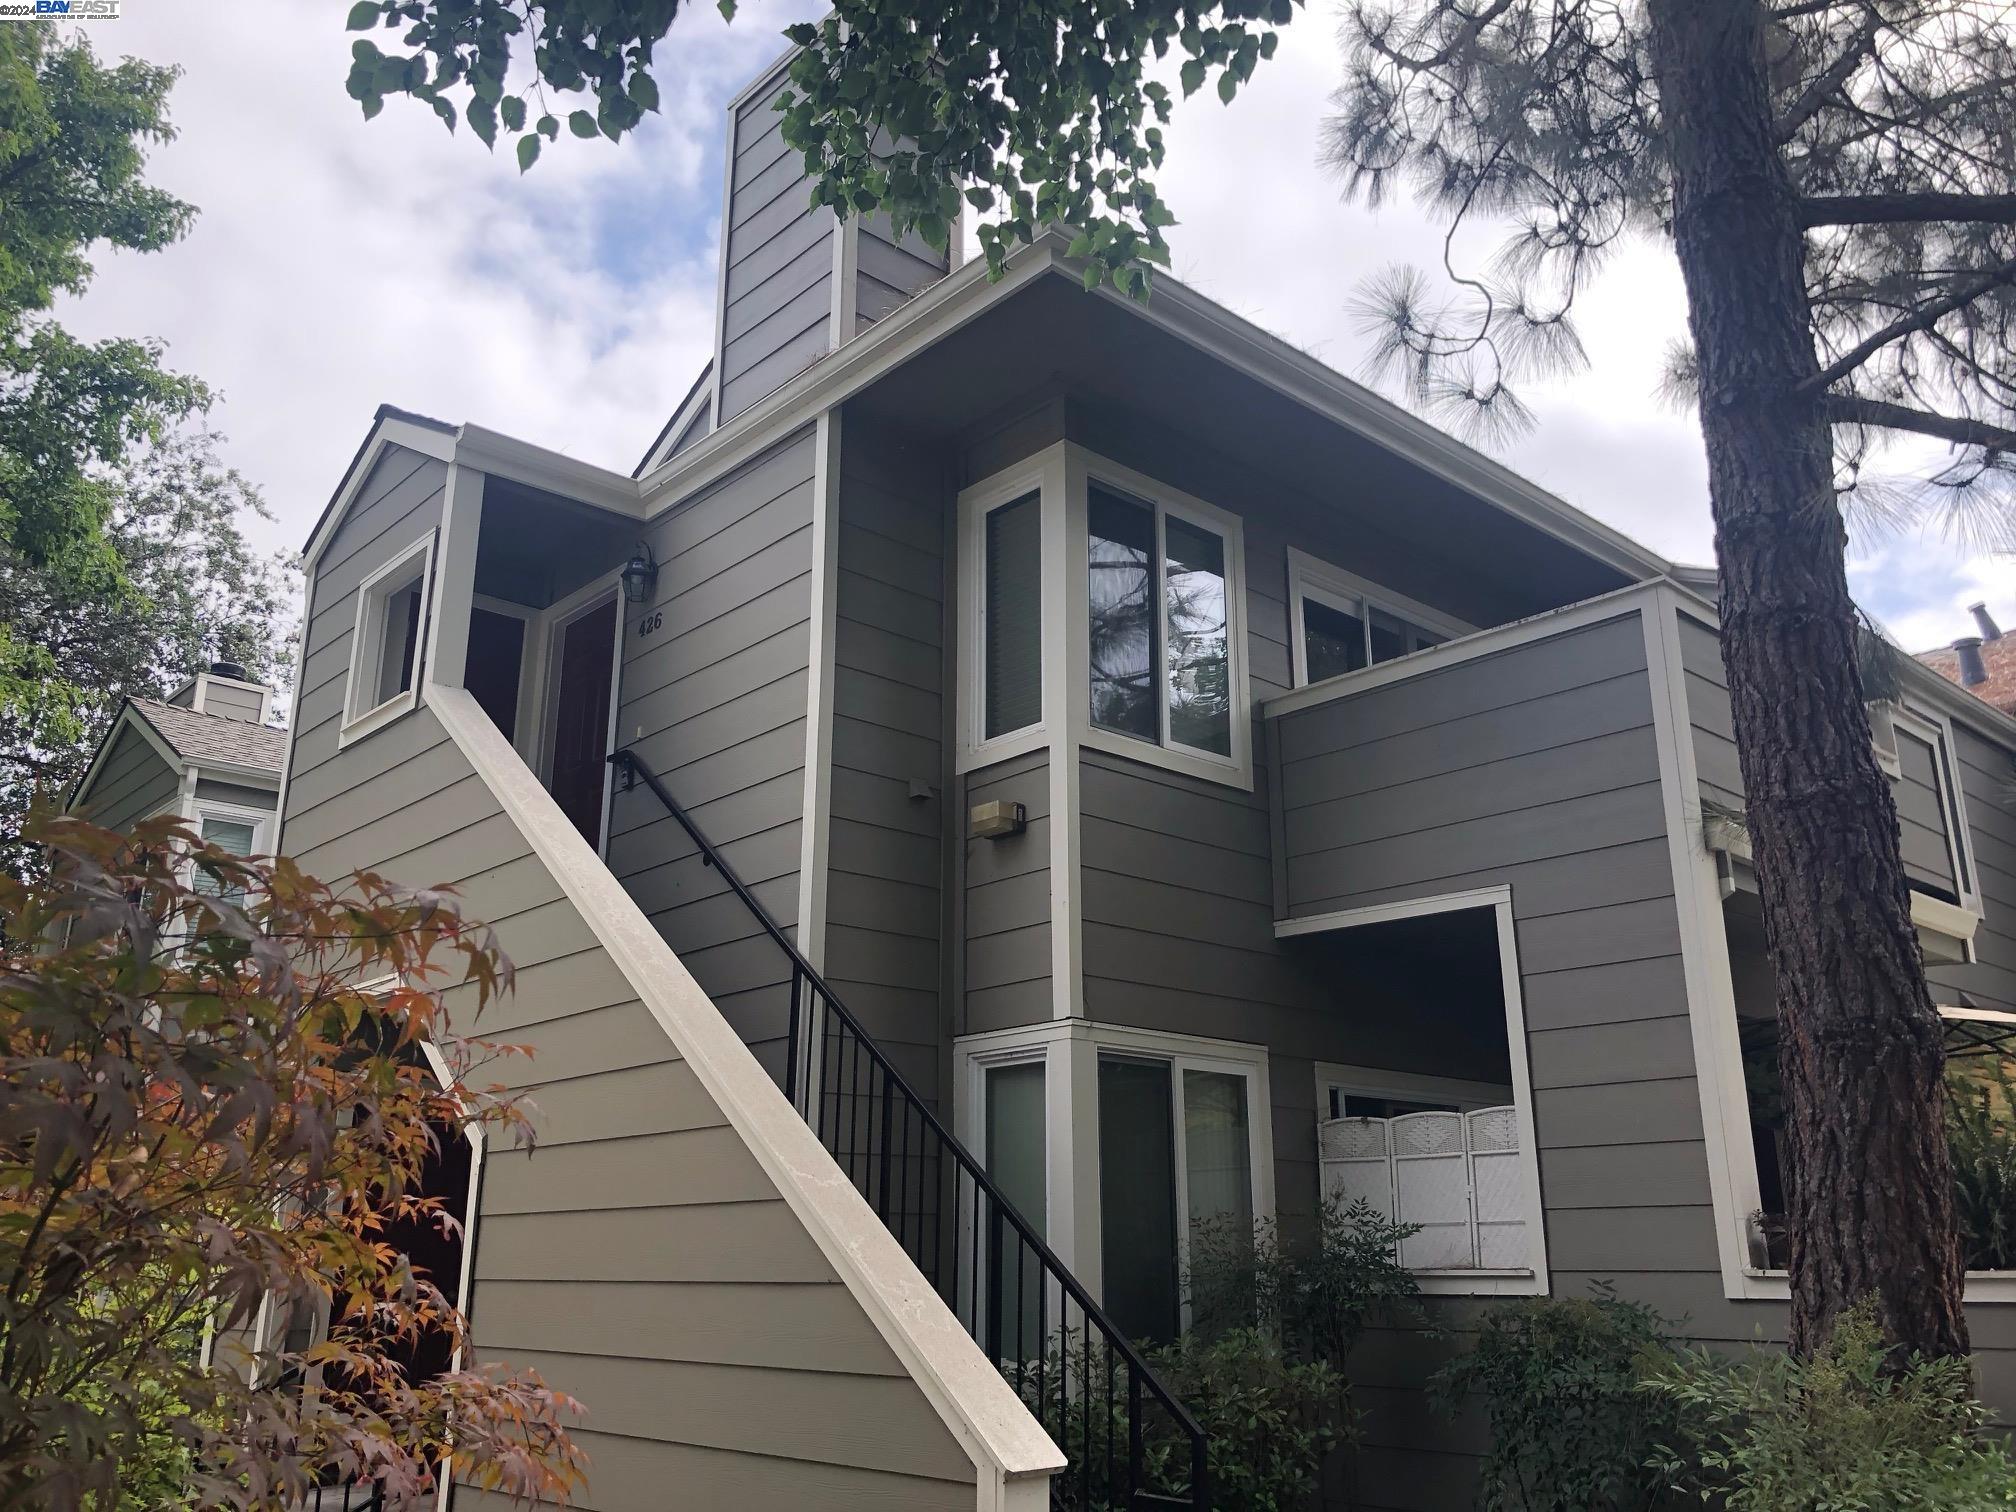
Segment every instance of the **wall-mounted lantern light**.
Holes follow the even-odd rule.
[[[658,573],[658,567],[647,543],[640,542],[632,556],[622,569],[621,576],[626,601],[632,604],[647,604],[654,595]]]
[[[1026,808],[1022,803],[1003,800],[995,800],[972,806],[969,812],[969,837],[996,839],[1023,833],[1027,826]]]

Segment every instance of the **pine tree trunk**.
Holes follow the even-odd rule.
[[[1856,660],[1856,620],[1846,581],[1843,530],[1833,488],[1831,432],[1815,397],[1796,392],[1818,373],[1792,183],[1774,142],[1760,0],[1650,0],[1653,47],[1673,177],[1673,232],[1688,294],[1721,579],[1722,639],[1765,928],[1777,986],[1783,1080],[1789,1106],[1791,1347],[1807,1354],[1825,1341],[1837,1313],[1870,1297],[1892,1343],[1933,1355],[1965,1354],[1968,1342],[1943,1113],[1942,1040],[1910,914],[1893,797],[1874,756]]]

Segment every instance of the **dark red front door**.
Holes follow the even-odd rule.
[[[569,622],[562,630],[558,656],[550,790],[556,802],[591,846],[599,846],[608,767],[610,706],[617,607],[613,599]]]

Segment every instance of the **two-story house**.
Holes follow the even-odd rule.
[[[1001,279],[817,209],[773,116],[774,69],[731,106],[715,353],[633,475],[484,431],[382,408],[307,544],[307,615],[278,844],[318,875],[366,865],[418,884],[454,883],[518,965],[516,994],[476,1029],[536,1049],[513,1072],[539,1107],[539,1150],[486,1153],[460,1282],[484,1355],[531,1365],[586,1404],[591,1509],[715,1506],[1024,1507],[1122,1502],[1146,1486],[1136,1429],[1184,1443],[1184,1415],[1124,1342],[1180,1332],[1191,1237],[1205,1224],[1267,1220],[1306,1233],[1326,1195],[1363,1196],[1420,1230],[1404,1247],[1445,1329],[1374,1334],[1353,1364],[1368,1431],[1344,1491],[1369,1508],[1465,1507],[1482,1425],[1434,1417],[1419,1388],[1489,1299],[1618,1285],[1719,1343],[1783,1336],[1786,1282],[1771,1241],[1779,1174],[1764,1075],[1772,1016],[1709,574],[1673,565],[1168,277],[1145,304],[1088,292],[1060,238],[1019,250]],[[1941,1005],[1964,1025],[2016,1025],[2016,819],[2004,802],[2016,722],[1915,666],[1887,733],[1919,918]],[[1969,1283],[1982,1392],[2016,1405],[2016,1273]]]

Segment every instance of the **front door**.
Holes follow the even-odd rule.
[[[560,628],[554,650],[554,689],[549,792],[589,845],[599,849],[608,771],[611,701],[618,606],[614,596],[569,620]]]

